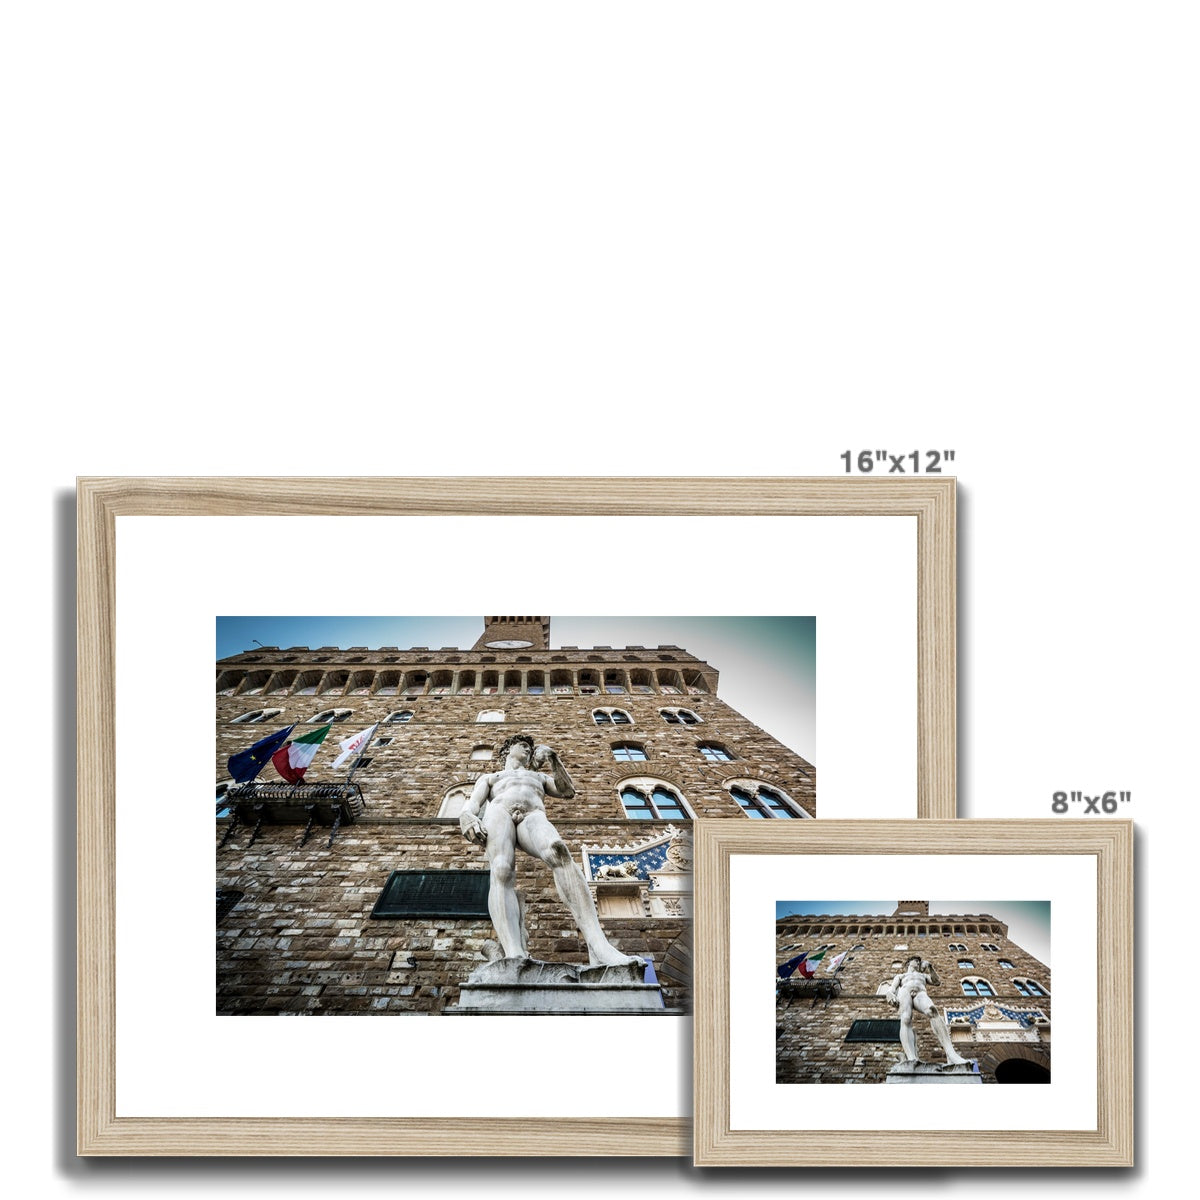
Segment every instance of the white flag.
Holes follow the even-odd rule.
[[[331,768],[336,769],[349,758],[357,754],[369,743],[377,728],[376,724],[346,740],[339,741],[339,746],[342,752],[334,762]]]
[[[833,973],[840,965],[846,957],[847,952],[844,952],[830,960],[827,966],[827,973]]]

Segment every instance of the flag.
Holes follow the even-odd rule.
[[[780,965],[777,969],[778,976],[782,979],[786,979],[790,977],[806,958],[806,953],[803,953]]]
[[[339,746],[342,752],[331,766],[336,769],[349,758],[358,753],[369,743],[377,728],[376,724],[350,738],[340,741]]]
[[[285,728],[257,742],[248,749],[235,754],[228,759],[228,771],[237,783],[245,783],[254,779],[287,738],[294,726]]]
[[[848,951],[844,951],[830,960],[827,966],[827,972],[832,973],[838,969],[846,958]]]
[[[287,743],[273,754],[271,760],[278,773],[289,783],[296,783],[302,780],[306,770],[313,760],[319,746],[329,732],[331,725],[327,724]]]
[[[799,966],[800,973],[805,979],[814,977],[817,973],[819,961],[824,958],[825,952],[825,946],[808,955]]]

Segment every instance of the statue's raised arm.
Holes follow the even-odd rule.
[[[544,785],[547,793],[560,799],[572,799],[576,793],[573,782],[555,751],[546,745],[537,745],[534,750],[531,764],[535,770],[544,770],[547,766],[551,775]]]

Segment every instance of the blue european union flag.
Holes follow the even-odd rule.
[[[801,962],[805,960],[808,952],[804,952],[781,965],[777,969],[778,976],[782,979],[787,979],[793,974]]]
[[[228,767],[231,775],[237,783],[246,783],[255,778],[276,751],[280,749],[295,725],[285,728],[257,742],[248,749],[235,754],[228,759]]]

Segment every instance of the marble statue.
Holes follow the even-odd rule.
[[[900,1024],[899,1035],[905,1061],[913,1063],[919,1062],[916,1033],[913,1027],[913,1009],[929,1016],[931,1028],[946,1057],[948,1064],[966,1065],[969,1061],[961,1057],[954,1048],[945,1017],[929,996],[926,983],[941,984],[933,965],[917,956],[910,956],[905,963],[903,972],[894,977],[886,995],[887,1002],[899,1008]]]
[[[591,966],[644,965],[644,960],[625,955],[609,943],[601,927],[591,893],[581,872],[545,811],[544,796],[571,799],[575,794],[573,783],[555,752],[549,746],[534,744],[533,738],[521,733],[507,739],[500,748],[504,769],[480,777],[461,813],[459,826],[466,840],[485,845],[490,871],[488,908],[505,959],[528,959],[527,941],[515,879],[515,850],[519,848],[550,866],[557,890],[586,942]]]

